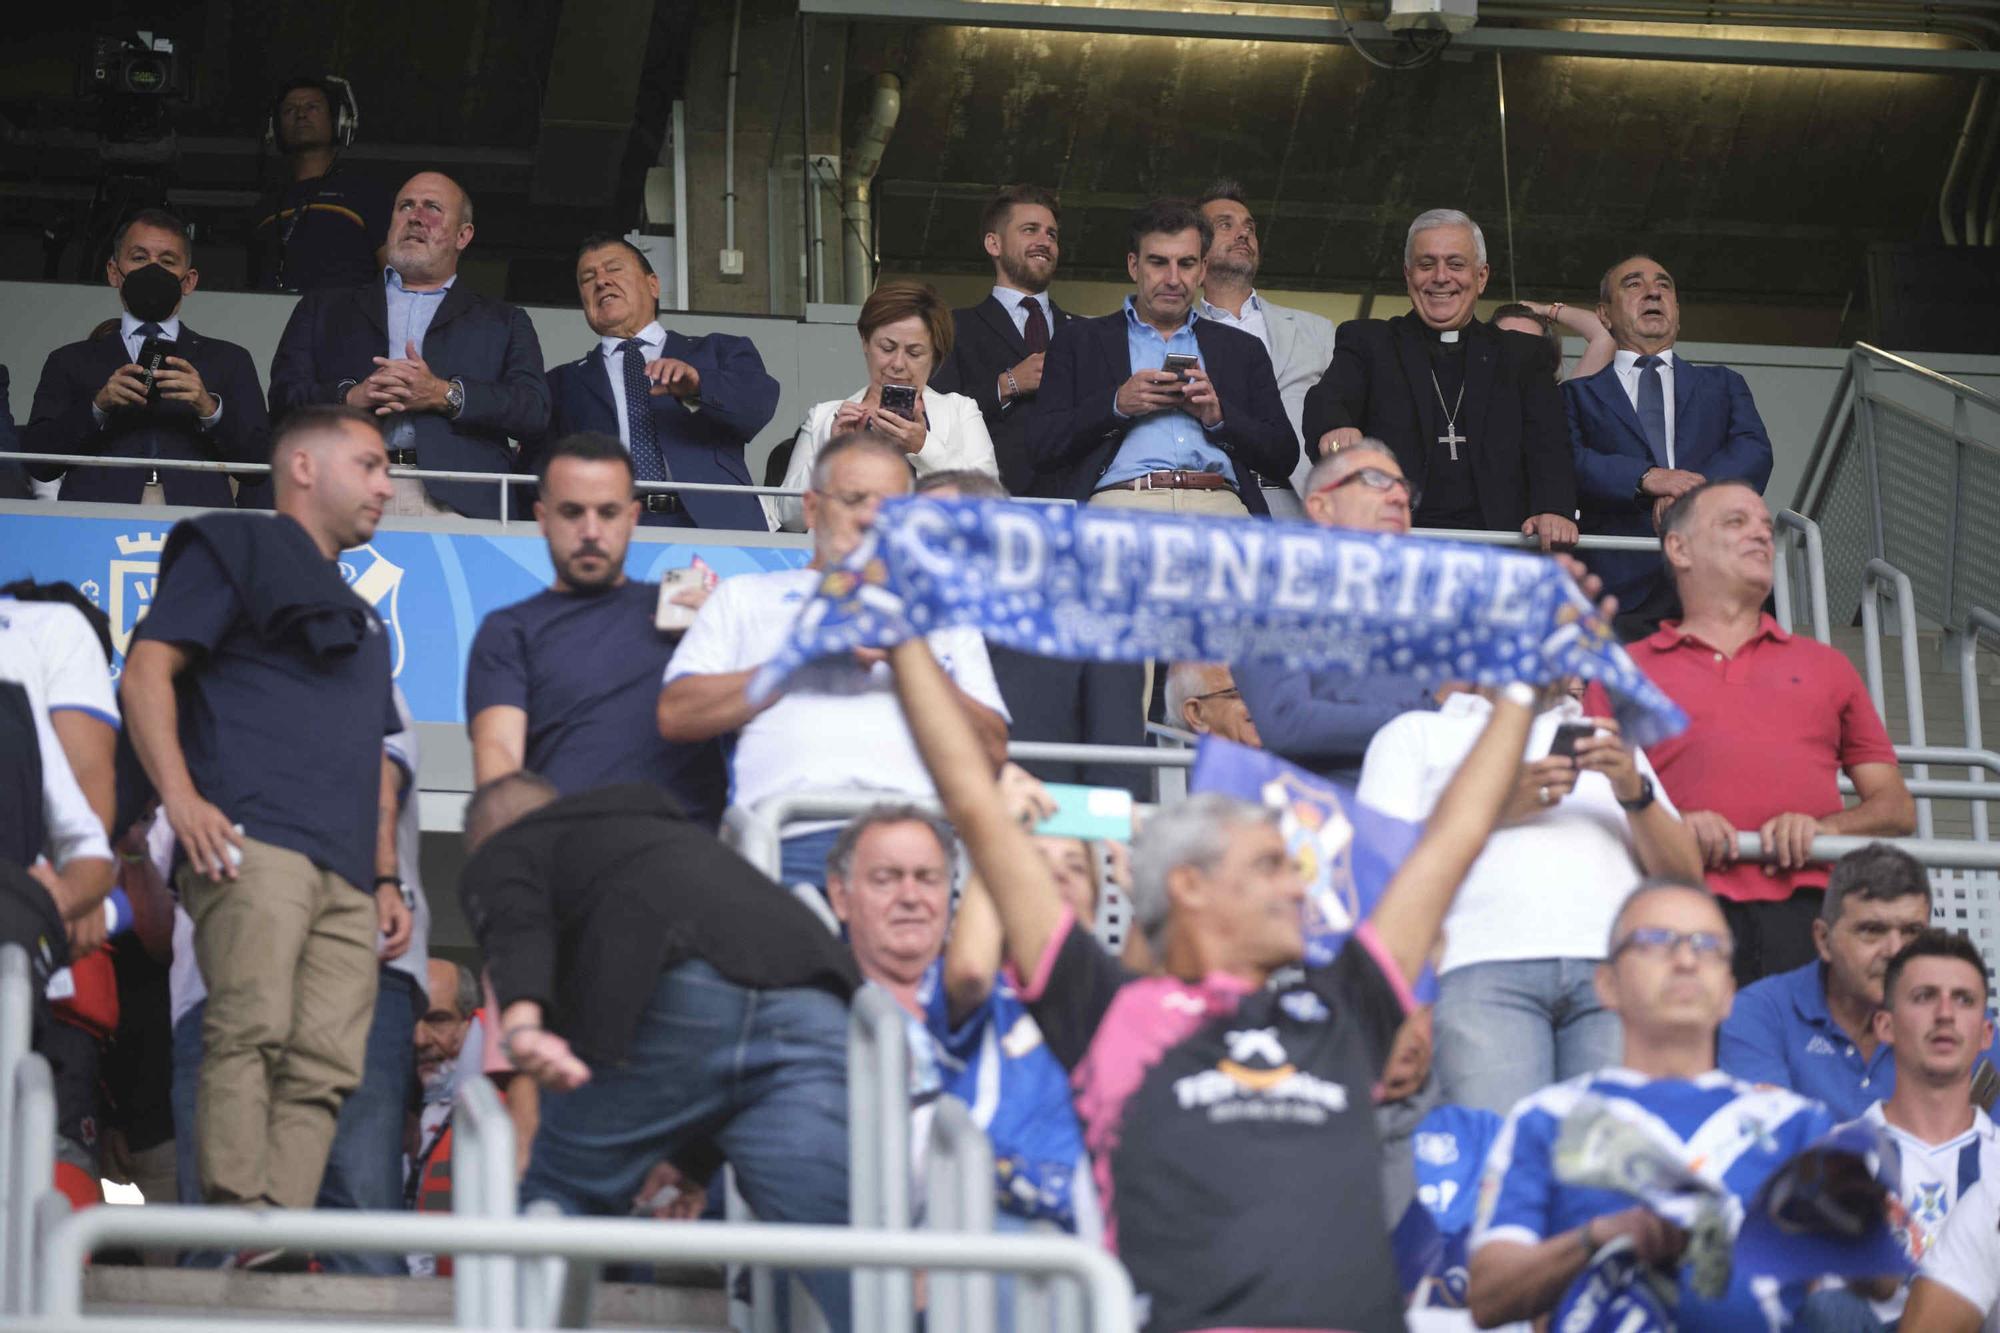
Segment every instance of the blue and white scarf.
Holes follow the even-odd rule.
[[[809,660],[864,647],[884,647],[949,626],[970,626],[995,643],[1045,657],[1101,661],[1279,659],[1294,667],[1402,677],[1421,683],[1542,684],[1573,675],[1606,687],[1626,735],[1637,745],[1651,745],[1683,730],[1686,716],[1631,661],[1605,621],[1557,563],[1536,554],[1445,540],[1355,533],[1309,525],[1000,501],[910,498],[886,502],[871,533],[844,563],[826,572],[814,597],[803,607],[786,646],[752,681],[752,699],[763,699]]]

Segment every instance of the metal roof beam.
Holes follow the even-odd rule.
[[[1480,25],[1451,39],[1453,51],[1490,52],[1894,73],[2000,74],[2000,52],[1775,41]],[[1185,38],[1330,43],[1345,40],[1335,19],[1149,9],[1097,8],[1071,4],[1000,3],[987,0],[799,0],[803,15],[840,20]],[[1353,22],[1355,37],[1368,43],[1386,44],[1396,38],[1378,21]]]

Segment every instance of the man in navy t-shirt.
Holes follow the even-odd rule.
[[[391,492],[384,441],[372,418],[353,408],[311,407],[294,410],[277,432],[272,458],[277,514],[215,512],[179,523],[167,541],[152,609],[136,631],[121,684],[127,734],[179,843],[176,887],[195,924],[195,952],[209,989],[197,1118],[203,1197],[215,1203],[312,1207],[343,1099],[360,1082],[377,981],[377,929],[385,958],[407,948],[411,918],[395,882],[375,883],[383,775],[383,736],[402,729],[392,698],[390,640],[374,610],[344,582],[336,562],[342,550],[369,541]]]
[[[1268,984],[1303,961],[1305,885],[1272,810],[1213,794],[1192,798],[1150,822],[1133,847],[1133,915],[1165,971],[1138,978],[1107,956],[1062,898],[1021,824],[1006,810],[978,741],[927,645],[916,639],[890,650],[902,703],[937,790],[1000,914],[1009,960],[1024,983],[1021,994],[1069,1079],[1104,1214],[1105,1238],[1131,1273],[1148,1333],[1231,1328],[1402,1330],[1403,1304],[1387,1237],[1372,1090],[1412,998],[1406,980],[1419,972],[1465,871],[1478,854],[1516,777],[1535,698],[1526,686],[1510,686],[1418,844],[1336,960],[1285,985]]]
[[[466,702],[478,786],[525,767],[547,778],[565,795],[618,783],[645,782],[666,790],[694,820],[713,831],[725,803],[728,785],[718,742],[670,743],[660,737],[655,716],[660,682],[679,636],[654,628],[661,585],[627,579],[624,559],[639,514],[629,456],[616,438],[582,432],[553,443],[540,462],[540,498],[534,508],[556,573],[553,588],[486,616],[474,640],[467,665]],[[692,608],[703,595],[697,587],[680,594]]]

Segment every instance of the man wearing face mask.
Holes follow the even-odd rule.
[[[125,307],[116,330],[55,349],[45,364],[21,443],[25,452],[132,458],[263,463],[269,454],[268,423],[258,376],[248,353],[235,344],[197,334],[180,320],[181,301],[198,286],[187,228],[178,217],[156,208],[136,212],[117,233],[105,276]],[[62,500],[226,508],[235,503],[227,473],[35,464],[29,470],[42,481],[62,477]]]
[[[1302,425],[1308,449],[1322,457],[1371,437],[1386,443],[1423,503],[1411,505],[1415,528],[1512,530],[1536,537],[1544,551],[1576,542],[1576,488],[1566,422],[1554,377],[1554,355],[1546,340],[1497,329],[1475,318],[1476,304],[1490,276],[1484,237],[1474,220],[1457,210],[1436,209],[1415,218],[1405,240],[1404,273],[1413,311],[1392,320],[1351,320],[1338,328],[1331,368],[1306,396]]]
[[[340,403],[376,415],[386,438],[392,466],[505,474],[516,467],[515,441],[538,439],[548,426],[550,402],[538,340],[525,310],[472,292],[458,280],[461,254],[474,238],[472,201],[456,182],[438,172],[420,172],[400,187],[392,212],[384,274],[362,286],[307,293],[293,311],[272,362],[270,406],[276,416],[299,405]],[[388,513],[400,516],[451,514],[491,519],[500,515],[498,485],[399,478]]]

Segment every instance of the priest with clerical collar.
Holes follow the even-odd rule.
[[[1416,528],[1509,530],[1536,536],[1544,549],[1573,544],[1577,536],[1575,486],[1567,429],[1547,340],[1495,328],[1476,319],[1476,304],[1490,277],[1485,240],[1478,224],[1459,210],[1437,209],[1416,217],[1406,239],[1404,275],[1413,310],[1390,320],[1350,320],[1337,330],[1333,361],[1325,377],[1307,395],[1303,422],[1308,451],[1321,456],[1372,437],[1386,443],[1423,498],[1414,518]]]

